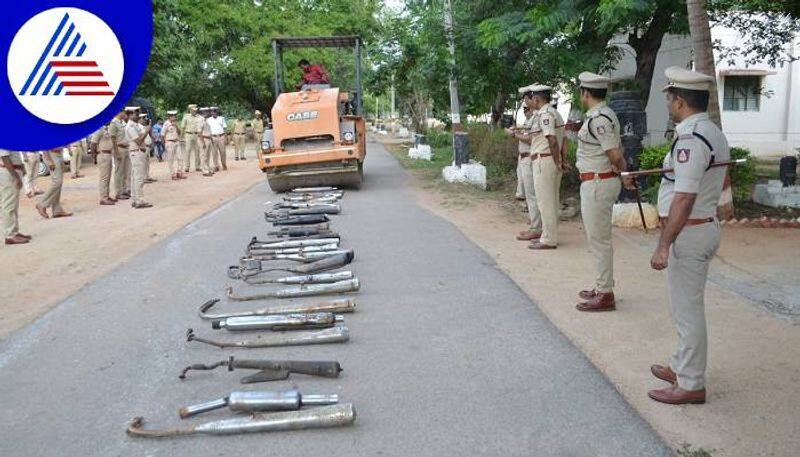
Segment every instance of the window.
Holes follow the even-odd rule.
[[[761,86],[761,76],[730,75],[725,77],[724,84],[723,110],[728,111],[759,111]]]

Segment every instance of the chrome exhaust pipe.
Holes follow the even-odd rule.
[[[231,355],[228,359],[210,364],[193,364],[186,367],[182,370],[179,379],[184,380],[188,372],[193,370],[208,371],[221,367],[227,367],[228,371],[233,371],[237,369],[259,370],[240,379],[240,383],[244,384],[288,379],[292,373],[331,378],[337,378],[342,370],[339,361],[306,361],[284,360],[260,360],[236,359]]]
[[[302,239],[298,240],[289,240],[270,242],[260,242],[256,240],[251,240],[250,244],[246,248],[250,250],[261,249],[282,249],[303,247],[318,246],[334,244],[338,244],[341,240],[337,237],[332,237],[330,238]]]
[[[296,389],[284,391],[232,391],[228,396],[199,404],[179,408],[179,416],[184,419],[203,413],[226,407],[234,412],[243,413],[249,413],[269,411],[291,411],[298,410],[305,406],[321,406],[337,404],[339,400],[338,394],[326,395],[303,395]]]
[[[349,329],[343,324],[320,330],[308,331],[286,332],[272,332],[259,335],[256,339],[252,340],[226,342],[197,337],[191,328],[187,332],[187,342],[195,341],[221,348],[260,348],[305,345],[336,343],[345,342],[349,340]]]
[[[292,193],[304,193],[327,192],[343,192],[339,188],[330,186],[320,186],[316,187],[303,187],[295,188],[290,191]]]
[[[337,323],[345,321],[343,316],[334,314],[327,312],[318,312],[320,313],[296,314],[288,314],[264,316],[231,317],[212,321],[212,330],[225,329],[232,332],[247,331],[272,330],[272,331],[295,330],[332,327]]]
[[[354,292],[360,290],[360,281],[356,278],[353,279],[325,284],[312,284],[272,291],[250,296],[242,296],[234,294],[232,286],[228,285],[225,286],[225,292],[229,299],[235,301],[246,301],[276,298],[282,299],[287,298],[296,298],[320,295],[341,293]]]
[[[293,285],[316,284],[332,283],[355,278],[353,271],[343,271],[341,272],[316,274],[312,275],[307,275],[291,276],[271,279],[267,278],[261,279],[245,279],[245,283],[253,285],[262,284],[288,284]]]
[[[326,223],[320,223],[322,224],[303,225],[291,227],[279,227],[272,231],[268,232],[269,235],[278,235],[287,233],[298,230],[311,230],[319,232],[326,231],[330,229],[330,224]]]
[[[355,312],[356,302],[351,299],[343,299],[321,302],[314,304],[299,304],[293,303],[282,305],[278,305],[267,307],[252,311],[239,312],[220,314],[209,314],[206,312],[219,302],[219,299],[212,299],[203,304],[198,310],[198,314],[202,319],[211,320],[222,319],[234,317],[263,316],[281,314],[327,312],[339,314]]]
[[[302,225],[330,222],[330,220],[326,214],[316,214],[296,215],[277,218],[270,217],[269,215],[265,214],[266,221],[271,223],[275,226]]]
[[[306,263],[310,263],[318,260],[323,259],[341,254],[345,254],[351,250],[338,249],[336,250],[314,252],[303,252],[296,254],[282,254],[260,255],[256,257],[242,257],[240,260],[240,264],[245,265],[249,268],[251,268],[253,264],[252,262],[263,262],[285,260]]]
[[[339,250],[339,243],[331,243],[333,244],[307,246],[303,247],[299,247],[276,249],[249,249],[247,253],[249,257],[273,255],[300,254],[311,252],[323,252]]]
[[[244,265],[232,266],[228,266],[228,276],[232,279],[241,279],[245,280],[268,272],[277,271],[282,271],[303,274],[313,274],[340,268],[350,264],[354,258],[354,253],[351,249],[345,253],[331,256],[309,263],[292,266],[283,266],[264,269],[260,260],[247,261]]]
[[[226,435],[246,433],[324,428],[352,425],[355,421],[356,415],[355,409],[351,403],[339,405],[325,406],[304,410],[281,412],[266,414],[254,414],[250,416],[215,421],[198,424],[183,428],[148,430],[142,428],[144,421],[143,417],[136,417],[132,419],[126,431],[129,436],[138,437],[167,437],[184,436],[200,434],[219,435]]]

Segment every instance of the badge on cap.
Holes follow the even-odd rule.
[[[682,148],[681,149],[677,149],[677,161],[680,163],[685,163],[689,161],[690,155],[690,149]]]
[[[546,118],[542,120],[542,124],[545,125],[549,125],[549,119]]]
[[[598,126],[596,129],[598,134],[600,135],[604,135],[606,131],[604,126]]]

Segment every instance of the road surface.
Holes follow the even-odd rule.
[[[419,207],[410,192],[408,175],[380,145],[371,143],[363,191],[346,193],[342,202],[344,213],[334,220],[346,246],[356,249],[354,268],[362,283],[357,313],[346,317],[352,340],[347,344],[248,350],[223,350],[184,341],[188,326],[207,336],[213,331],[195,315],[197,307],[208,298],[222,295],[226,266],[235,262],[251,235],[265,237],[264,202],[276,198],[261,184],[78,291],[37,322],[0,344],[1,456],[216,456],[220,455],[341,456],[655,456],[670,455],[670,450],[585,357],[541,315],[534,303],[494,266],[492,260],[453,226]],[[232,389],[271,390],[294,386],[308,393],[336,393],[356,406],[358,417],[355,427],[240,436],[146,440],[127,437],[124,430],[130,417],[142,414],[152,427],[180,425],[178,407],[219,397]],[[287,381],[241,386],[237,379],[247,372],[197,373],[182,382],[176,377],[184,365],[221,360],[232,354],[242,358],[339,359],[345,370],[339,379],[320,379],[295,375]],[[222,302],[219,309],[250,309],[261,303],[233,304]],[[227,418],[227,411],[215,411],[196,420]]]

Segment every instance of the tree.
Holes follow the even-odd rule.
[[[686,5],[691,36],[696,71],[713,77],[714,81],[710,90],[708,113],[711,120],[721,128],[721,121],[716,80],[716,74],[715,65],[709,20],[705,0],[686,0]]]

